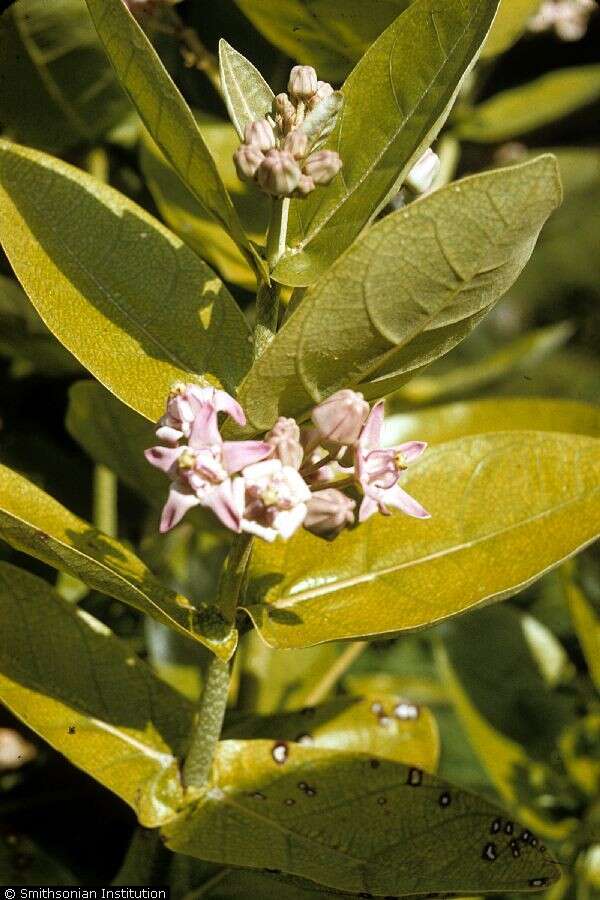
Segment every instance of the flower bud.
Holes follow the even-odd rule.
[[[273,456],[278,459],[286,466],[299,469],[303,459],[304,451],[300,442],[300,430],[295,420],[291,418],[280,417],[265,438],[266,443],[270,444],[274,449]]]
[[[429,148],[421,157],[409,173],[405,184],[416,193],[422,194],[430,190],[440,170],[441,164],[439,157]]]
[[[311,154],[305,164],[303,170],[304,174],[311,178],[316,185],[328,185],[338,173],[342,167],[342,162],[339,154],[333,151],[324,150]]]
[[[288,85],[288,92],[293,99],[307,101],[317,92],[318,86],[317,75],[315,69],[309,66],[302,66],[298,65],[293,67],[290,74]]]
[[[315,535],[329,539],[336,537],[345,527],[353,523],[355,502],[338,490],[333,488],[329,488],[321,491],[315,492],[307,504],[308,509],[304,522],[304,527]]]
[[[297,160],[302,159],[306,154],[308,146],[308,139],[306,134],[300,127],[291,131],[286,137],[283,143],[283,149],[291,154]]]
[[[284,151],[273,149],[266,154],[258,169],[257,174],[258,183],[264,191],[275,196],[290,196],[298,186],[302,172],[298,165],[291,155]]]
[[[356,442],[359,436],[363,425],[369,413],[369,405],[364,399],[363,395],[348,389],[344,389],[337,392],[313,409],[312,418],[323,440],[332,443],[342,445],[350,445]]]
[[[265,118],[247,123],[244,133],[244,141],[246,145],[250,145],[258,149],[264,153],[276,146],[276,141],[274,132],[269,122]]]
[[[265,157],[261,151],[253,145],[249,145],[243,144],[234,152],[233,159],[238,177],[243,181],[252,181]]]
[[[273,110],[277,126],[282,135],[286,135],[294,128],[296,117],[296,110],[286,93],[281,93],[274,98],[273,105]]]
[[[297,187],[294,193],[294,197],[300,199],[304,198],[315,189],[315,184],[312,178],[302,174]]]
[[[318,80],[316,93],[312,96],[308,102],[309,111],[313,109],[323,100],[335,92],[330,83]]]

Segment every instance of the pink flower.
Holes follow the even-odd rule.
[[[211,388],[200,388],[194,385],[183,385],[184,390],[176,394],[179,404],[168,410],[169,424],[158,428],[159,437],[167,428],[167,439],[173,442],[175,434],[188,437],[188,444],[180,446],[156,446],[146,451],[145,456],[150,463],[168,475],[172,482],[168,498],[161,515],[160,531],[164,533],[179,523],[187,511],[197,505],[209,507],[225,526],[236,532],[241,530],[243,506],[234,491],[231,476],[246,467],[264,459],[272,453],[272,445],[258,441],[223,442],[218,429],[218,411],[226,411],[241,424],[245,424],[245,417],[238,403],[225,392]]]
[[[225,391],[209,387],[204,389],[198,385],[178,382],[172,386],[167,403],[166,413],[159,420],[156,435],[159,440],[173,445],[183,438],[189,439],[196,416],[199,415],[208,421],[215,421],[211,436],[212,442],[220,440],[216,416],[216,412],[226,412],[241,426],[246,425],[246,417],[240,405]]]
[[[326,442],[341,445],[351,445],[358,439],[369,412],[369,406],[362,394],[348,389],[341,389],[313,409],[312,418],[322,440]]]
[[[301,475],[291,466],[283,465],[279,459],[270,459],[245,468],[242,478],[235,481],[243,483],[245,492],[245,511],[241,526],[242,530],[256,535],[270,542],[274,541],[278,535],[288,540],[302,524],[307,513],[307,504],[311,497],[311,492]],[[241,490],[239,484],[234,484],[234,490]]]
[[[333,539],[346,527],[354,522],[354,514],[355,502],[340,491],[333,488],[328,488],[313,494],[308,504],[308,511],[303,523],[306,529],[316,535],[328,539]]]
[[[402,472],[423,453],[427,446],[425,442],[412,441],[393,448],[385,449],[381,447],[381,434],[384,416],[384,404],[382,400],[373,407],[358,440],[355,456],[355,475],[365,493],[359,511],[359,521],[364,522],[378,510],[385,515],[391,515],[388,506],[396,507],[411,516],[419,518],[430,518],[429,513],[413,498],[401,488],[398,482]]]

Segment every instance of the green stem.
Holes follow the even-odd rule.
[[[183,780],[187,788],[202,789],[206,784],[210,774],[216,745],[219,739],[225,714],[230,680],[230,664],[213,655],[208,665],[205,684],[201,700],[191,744],[183,769]]]
[[[271,217],[269,225],[267,240],[267,257],[271,273],[285,252],[288,226],[290,202],[290,197],[285,198],[273,198],[271,209]]]
[[[305,705],[310,706],[316,705],[324,701],[340,679],[368,646],[368,642],[363,641],[350,644],[341,654],[306,698]]]
[[[116,537],[118,530],[117,495],[117,479],[113,472],[102,464],[95,465],[93,480],[93,522],[96,527],[111,537]]]

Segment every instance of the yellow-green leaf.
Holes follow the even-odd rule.
[[[84,0],[19,0],[6,9],[0,20],[0,120],[11,135],[31,146],[58,153],[79,144],[88,144],[101,138],[124,118],[130,108],[129,102],[117,82],[99,42]]]
[[[509,597],[595,539],[600,532],[600,440],[576,435],[528,432],[501,433],[468,437],[432,448],[408,472],[403,485],[431,514],[431,520],[416,521],[399,513],[389,518],[377,516],[339,537],[324,551],[324,542],[304,531],[288,542],[254,547],[250,582],[244,603],[267,643],[280,649],[307,646],[331,640],[393,634],[433,624],[476,606]]]
[[[540,0],[501,0],[497,15],[489,35],[482,51],[482,58],[490,58],[506,51],[515,43],[524,31],[528,21],[540,8]]]
[[[269,428],[278,415],[303,415],[317,402],[337,389],[369,381],[369,396],[385,394],[391,376],[407,380],[409,373],[449,351],[513,283],[530,256],[541,227],[561,199],[560,186],[554,158],[547,155],[527,164],[470,177],[436,192],[381,220],[353,245],[310,289],[243,382],[240,393],[250,423],[258,432]]]
[[[417,411],[388,416],[385,423],[384,437],[387,447],[411,440],[424,440],[430,443],[442,443],[471,435],[502,431],[529,430],[534,422],[537,431],[565,432],[600,437],[600,407],[576,401],[539,398],[498,398],[460,402]]]
[[[9,564],[0,563],[0,699],[11,711],[72,762],[110,789],[136,810],[142,824],[155,827],[173,816],[184,799],[178,762],[185,749],[193,718],[192,706],[162,682],[101,623],[61,599],[46,582]]]
[[[255,273],[237,245],[198,201],[167,162],[152,139],[144,132],[140,146],[140,162],[145,179],[162,217],[168,226],[204,259],[214,266],[226,280],[240,285],[248,290],[253,290],[257,286]],[[256,186],[243,183],[237,178],[232,159],[239,142],[232,124],[205,114],[197,114],[197,120],[214,159],[223,182],[228,190],[248,236],[257,244],[264,244],[269,215],[269,199]]]
[[[315,707],[305,707],[298,711],[262,716],[251,715],[236,719],[224,730],[224,739],[243,739],[272,738],[278,748],[275,752],[283,758],[289,750],[289,741],[325,749],[364,753],[422,768],[429,772],[436,772],[440,751],[438,730],[434,716],[429,709],[404,700],[399,696],[384,694],[375,694],[365,698],[343,697]]]
[[[476,107],[459,124],[457,132],[462,139],[484,143],[505,141],[553,122],[581,107],[597,100],[600,96],[600,65],[589,65],[550,72],[529,83],[493,96]]]
[[[189,600],[162,585],[138,557],[119,541],[104,534],[70,512],[46,493],[15,472],[0,465],[0,537],[14,547],[60,570],[65,571],[97,590],[128,604],[188,637],[199,641],[223,658],[229,658],[235,649],[236,634],[215,609],[206,604],[202,609],[195,608]]]
[[[46,324],[57,337],[108,388],[130,406],[154,421],[162,414],[170,383],[180,378],[221,385],[233,392],[251,363],[250,331],[242,312],[215,273],[166,228],[124,196],[65,163],[47,155],[0,141],[0,239],[19,279]]]
[[[264,269],[264,265],[245,233],[220,177],[215,163],[198,128],[191,111],[167,72],[152,45],[122,0],[85,0],[101,41],[123,87],[131,99],[150,134],[184,182],[211,213],[255,265]]]
[[[466,72],[473,63],[494,17],[499,0],[416,0],[381,35],[369,49],[349,76],[342,89],[345,102],[336,127],[325,146],[339,152],[345,167],[327,189],[316,191],[305,200],[292,201],[288,239],[290,250],[276,267],[274,277],[286,284],[307,285],[327,269],[381,210],[397,190],[415,161],[431,143],[443,125]]]
[[[600,690],[600,619],[596,613],[595,609],[575,580],[575,573],[572,564],[567,564],[561,568],[561,582],[575,630],[593,682],[597,689]]]
[[[490,836],[490,828],[503,812],[487,802],[418,769],[374,757],[289,745],[288,758],[281,764],[273,759],[273,741],[227,742],[219,744],[212,782],[204,797],[163,828],[166,843],[172,850],[215,862],[255,868],[275,868],[337,890],[381,896],[440,891],[454,893],[527,890],[546,886],[558,878],[558,869],[546,853],[524,841],[517,859],[512,855],[506,838]]]
[[[222,38],[219,44],[219,56],[221,80],[226,104],[232,122],[240,139],[244,139],[244,131],[247,124],[258,119],[263,119],[272,112],[273,92],[258,70],[242,54],[238,52]]]

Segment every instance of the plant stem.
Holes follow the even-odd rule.
[[[290,202],[290,197],[284,198],[273,198],[271,209],[271,217],[269,225],[267,240],[267,256],[270,272],[274,270],[278,262],[285,252],[288,225]]]
[[[325,482],[317,482],[311,485],[311,491],[316,492],[331,488],[342,489],[349,487],[355,484],[355,478],[352,476],[349,477]]]
[[[209,777],[216,745],[219,739],[226,709],[230,678],[230,664],[213,655],[208,665],[205,684],[190,748],[186,758],[183,770],[183,779],[186,787],[200,789],[204,787]]]
[[[273,338],[277,330],[281,292],[281,286],[274,281],[268,284],[262,283],[258,288],[256,304],[255,348],[255,358],[259,357]],[[290,198],[272,198],[271,215],[267,236],[267,256],[270,272],[272,272],[280,258],[285,254]]]
[[[102,464],[95,465],[93,480],[93,522],[96,527],[111,537],[116,537],[118,530],[117,491],[117,479],[113,472]]]
[[[307,697],[305,701],[305,705],[310,706],[317,705],[325,700],[338,681],[347,671],[368,645],[368,641],[361,641],[350,644],[340,655]]]

